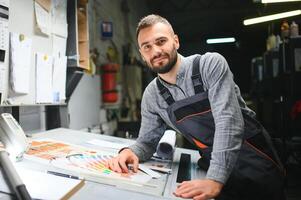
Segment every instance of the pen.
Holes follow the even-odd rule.
[[[9,187],[11,187],[15,193],[17,197],[17,199],[22,200],[31,200],[31,198],[27,190],[25,185],[22,181],[9,158],[8,153],[5,151],[0,151],[0,164],[3,171],[6,179],[8,182]]]
[[[79,177],[71,175],[58,172],[52,171],[47,171],[48,174],[50,174],[63,177],[74,179],[79,179]]]

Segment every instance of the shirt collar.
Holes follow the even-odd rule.
[[[177,81],[179,79],[183,79],[185,75],[185,66],[184,62],[185,62],[184,56],[183,56],[180,54],[177,55],[180,57],[181,61],[179,68],[179,70],[177,74]]]

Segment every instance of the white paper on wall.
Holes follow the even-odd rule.
[[[52,27],[51,24],[51,13],[44,9],[39,3],[35,2],[35,8],[36,26],[36,30],[41,32],[41,33],[46,35],[49,36],[51,32]]]
[[[10,61],[10,80],[12,91],[17,94],[25,94],[29,93],[30,77],[31,52],[32,46],[32,39],[22,34],[15,33],[11,33],[10,38],[10,44],[11,42],[10,50],[11,54]]]
[[[66,88],[66,79],[67,61],[67,57],[65,56],[60,57],[56,56],[54,57],[53,74],[53,86],[52,84],[53,92],[53,102],[55,103],[59,103],[65,100],[66,98],[65,94]]]
[[[51,103],[53,102],[52,83],[52,73],[53,57],[46,54],[40,53],[36,53],[36,102],[39,103]]]

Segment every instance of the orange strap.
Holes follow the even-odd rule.
[[[193,138],[192,138],[196,146],[200,148],[200,149],[204,149],[208,147],[208,146]]]

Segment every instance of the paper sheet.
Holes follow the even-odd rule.
[[[10,81],[12,89],[13,92],[17,94],[26,94],[29,92],[30,80],[30,73],[31,55],[32,43],[32,39],[22,34],[15,33],[11,33],[10,38],[11,45],[10,48],[11,54],[10,61]]]
[[[51,10],[51,0],[35,0],[38,4],[48,12]]]
[[[158,173],[149,168],[148,166],[141,163],[139,165],[139,169],[143,171],[153,178],[160,178],[161,176],[162,175]]]
[[[8,22],[9,14],[8,1],[6,1],[0,0],[0,4],[2,7],[0,11],[0,57],[0,93],[4,92],[4,90],[6,82],[6,76],[7,70],[6,65],[3,64],[6,63],[7,63],[8,59],[8,52],[7,52],[9,48],[9,37]],[[0,99],[0,105],[1,103],[1,97]]]
[[[66,56],[60,57],[56,56],[54,57],[53,74],[53,86],[52,84],[53,92],[53,101],[54,103],[58,103],[65,100],[66,98],[66,78],[67,62],[67,58]]]
[[[8,48],[9,35],[8,24],[8,19],[1,17],[1,15],[0,16],[0,49],[3,50],[7,50]],[[8,10],[0,10],[0,14],[1,14],[8,16]],[[0,59],[1,62],[2,60],[2,62],[5,60]]]
[[[46,11],[39,3],[35,2],[35,15],[37,24],[36,29],[39,32],[48,36],[50,35],[52,27],[51,26],[51,13]]]
[[[67,15],[66,16],[67,5],[67,1],[57,0],[53,0],[52,19],[52,25],[53,23],[52,32],[53,33],[62,37],[67,38],[68,34]]]
[[[115,142],[108,141],[102,140],[94,139],[89,141],[88,142],[88,143],[98,146],[106,148],[108,148],[120,150],[122,148],[130,146],[127,144],[123,144]]]
[[[6,7],[9,7],[9,0],[0,0],[0,5],[2,5]]]
[[[83,180],[74,179],[57,176],[41,172],[30,170],[20,166],[20,163],[15,163],[16,167],[16,171],[17,171],[21,179],[25,185],[31,197],[35,199],[63,199],[65,195],[79,188],[84,185]],[[10,190],[7,184],[3,182],[4,180],[2,173],[0,175],[0,189],[1,191],[10,193]]]
[[[166,158],[171,158],[175,148],[176,136],[176,132],[172,130],[166,130],[157,147],[157,152],[156,152],[159,157]]]
[[[67,39],[56,35],[52,35],[52,44],[53,52],[52,50],[53,56],[65,56],[66,54]]]
[[[5,87],[5,83],[6,79],[5,78],[6,72],[5,65],[0,62],[0,93],[1,93],[3,92]],[[1,101],[1,98],[0,100]],[[1,102],[0,103],[1,105]]]
[[[53,57],[46,54],[40,53],[36,53],[36,102],[39,103],[51,103],[53,102],[52,83],[52,67]]]
[[[5,73],[6,71],[4,65],[0,63],[0,93],[2,93],[4,89],[5,83]],[[1,98],[0,100],[1,101]],[[1,102],[0,103],[1,105]]]

